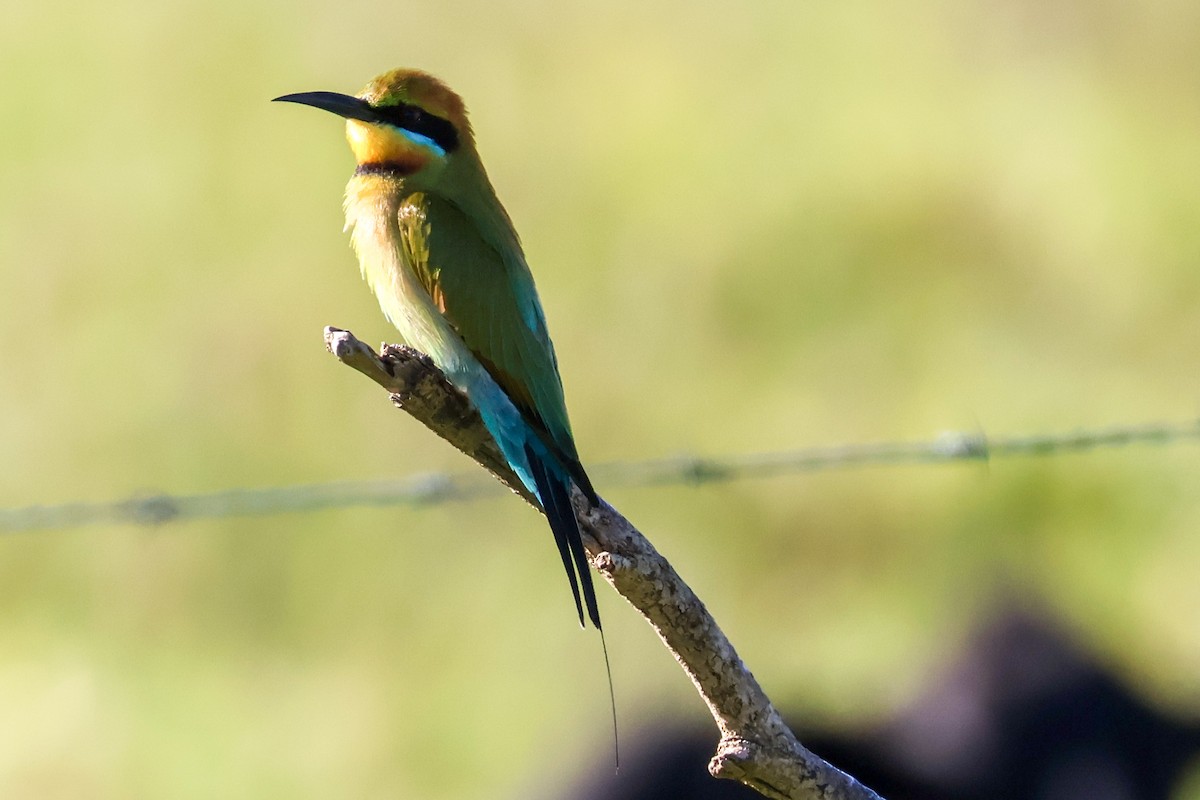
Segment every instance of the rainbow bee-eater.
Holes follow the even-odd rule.
[[[548,520],[570,582],[581,626],[586,612],[596,629],[601,627],[593,583],[571,500],[571,488],[574,484],[594,506],[599,500],[579,460],[568,418],[557,361],[535,285],[512,222],[497,197],[478,154],[463,100],[440,80],[417,70],[397,69],[374,78],[357,97],[324,91],[290,94],[275,99],[307,105],[345,117],[348,139],[357,163],[345,195],[346,224],[364,277],[377,297],[383,311],[408,344],[428,354],[453,384],[469,397],[514,472],[539,501]]]

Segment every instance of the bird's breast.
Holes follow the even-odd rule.
[[[467,362],[473,364],[474,360],[459,336],[416,276],[412,259],[423,255],[414,249],[422,246],[420,242],[406,241],[406,232],[424,224],[423,220],[411,218],[420,210],[404,200],[397,181],[375,175],[356,175],[347,188],[346,205],[346,225],[352,232],[352,243],[358,257],[363,276],[376,296],[383,312],[401,334],[406,343],[429,355],[449,375],[460,371]]]

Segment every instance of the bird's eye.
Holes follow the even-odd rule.
[[[400,128],[427,138],[433,142],[445,152],[452,152],[459,146],[458,133],[449,121],[426,111],[415,105],[402,103],[386,109],[385,114],[388,121]]]
[[[403,104],[396,107],[391,116],[397,126],[417,132],[423,132],[432,125],[436,126],[437,118],[416,106]]]
[[[420,108],[413,106],[404,106],[403,119],[406,124],[405,127],[411,127],[416,128],[423,127],[427,114]]]

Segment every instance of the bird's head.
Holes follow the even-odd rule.
[[[308,92],[281,96],[274,100],[308,105],[335,113],[347,119],[347,136],[360,169],[409,176],[424,174],[432,177],[440,172],[464,150],[473,152],[474,145],[464,103],[456,93],[435,77],[417,70],[397,69],[374,78],[356,97],[330,92]]]

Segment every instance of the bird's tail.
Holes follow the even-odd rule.
[[[527,443],[525,453],[535,488],[552,531],[569,580],[581,626],[586,627],[584,612],[585,605],[588,617],[596,629],[602,630],[594,586],[580,532],[571,500],[571,478],[547,457],[541,455]],[[590,500],[594,500],[595,494],[589,482],[584,489]]]
[[[619,772],[619,749],[615,697],[610,663],[591,574],[571,499],[571,485],[574,480],[593,507],[599,505],[599,500],[586,475],[577,463],[569,476],[554,463],[544,459],[527,443],[524,449],[531,477],[556,541],[571,587],[581,626],[586,627],[584,611],[586,605],[588,617],[600,634],[608,683],[612,716],[615,765]]]

